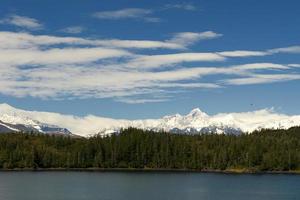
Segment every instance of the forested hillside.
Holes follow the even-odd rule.
[[[218,135],[214,134],[202,135],[185,135],[146,131],[131,128],[122,130],[120,134],[109,137],[104,137],[97,136],[89,138],[77,138],[62,136],[53,136],[37,134],[20,133],[0,134],[0,168],[4,169],[27,168],[113,168],[141,168],[164,169],[184,169],[207,170],[235,170],[258,171],[277,171],[300,170],[300,127],[295,127],[287,130],[267,130],[257,131],[251,134],[233,135]]]

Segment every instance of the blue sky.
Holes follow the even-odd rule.
[[[56,112],[81,116],[91,114],[109,117],[134,119],[139,118],[154,118],[173,113],[186,113],[197,106],[209,114],[224,112],[234,112],[247,111],[273,107],[280,112],[290,114],[299,114],[300,82],[300,16],[299,12],[300,2],[296,0],[279,1],[263,0],[250,0],[154,1],[87,1],[79,0],[75,1],[35,0],[2,0],[0,8],[0,71],[1,76],[0,101],[25,109]]]

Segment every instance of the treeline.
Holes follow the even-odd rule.
[[[233,135],[218,135],[214,134],[202,135],[183,135],[160,132],[145,131],[132,128],[122,130],[120,134],[109,137],[103,137],[97,136],[89,138],[77,138],[61,136],[54,136],[38,134],[18,134],[14,133],[8,134],[0,134],[0,168],[4,169],[27,168],[35,169],[38,168],[64,168],[68,169],[75,168],[142,168],[165,169],[219,170],[240,169],[251,171],[277,171],[300,170],[300,127],[295,127],[287,130],[265,130],[257,131],[251,134]]]

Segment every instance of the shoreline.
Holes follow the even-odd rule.
[[[207,169],[203,170],[191,169],[171,169],[165,168],[167,169],[153,168],[35,168],[37,169],[29,168],[17,168],[13,169],[0,169],[0,172],[160,172],[164,173],[162,172],[194,173],[205,173],[226,174],[251,174],[255,175],[272,174],[281,174],[300,175],[300,170],[288,171],[257,171],[243,170],[237,169],[219,170],[215,170]]]

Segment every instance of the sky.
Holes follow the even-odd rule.
[[[22,109],[54,112],[83,116],[90,114],[114,118],[138,119],[143,118],[157,118],[168,114],[179,113],[184,114],[197,107],[210,115],[225,112],[240,112],[271,108],[281,113],[290,114],[300,114],[300,15],[299,10],[300,4],[298,0],[275,1],[269,0],[240,0],[154,1],[118,1],[76,0],[72,1],[44,0],[1,0],[0,13],[0,103],[6,103]]]

